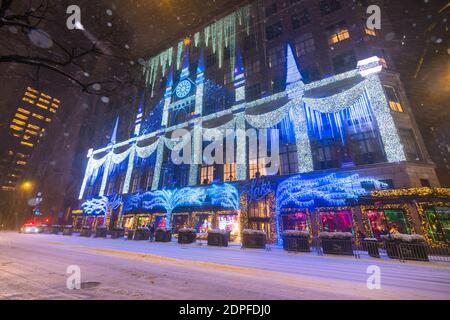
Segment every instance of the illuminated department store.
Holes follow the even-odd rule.
[[[144,98],[136,108],[135,131],[127,141],[115,141],[118,122],[112,125],[111,143],[101,149],[88,151],[86,169],[79,196],[81,213],[71,215],[75,228],[105,224],[110,228],[121,225],[127,232],[154,222],[158,228],[169,228],[174,232],[184,227],[195,228],[199,237],[211,229],[220,228],[231,232],[231,239],[238,241],[243,229],[265,230],[269,243],[279,243],[283,230],[304,230],[315,236],[322,231],[352,232],[358,238],[362,232],[366,237],[379,238],[382,230],[410,234],[422,234],[430,243],[444,244],[449,242],[449,189],[439,188],[433,165],[429,161],[405,96],[398,75],[386,69],[384,58],[370,55],[358,60],[352,69],[316,80],[306,79],[295,42],[286,41],[282,46],[283,76],[279,90],[254,96],[255,87],[248,83],[250,76],[246,69],[254,69],[249,60],[240,35],[248,36],[252,32],[251,11],[253,6],[248,5],[215,22],[145,62],[143,72],[146,82],[145,94],[152,97],[153,105],[144,105]],[[279,169],[269,174],[264,154],[249,154],[249,140],[233,137],[236,162],[221,164],[207,164],[199,158],[209,143],[202,141],[205,131],[216,129],[225,134],[230,129],[279,130]],[[191,136],[192,164],[173,164],[170,154],[180,140],[171,139],[173,131],[182,128],[188,130]],[[208,68],[215,63],[223,73],[224,81],[217,81],[217,74],[209,76]]]

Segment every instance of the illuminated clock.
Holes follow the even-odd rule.
[[[176,97],[180,99],[183,98],[185,98],[191,91],[192,87],[192,83],[188,80],[183,80],[176,86],[175,93]]]

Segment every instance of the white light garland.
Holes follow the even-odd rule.
[[[286,104],[279,108],[273,111],[262,114],[257,115],[253,115],[245,114],[245,119],[252,127],[261,129],[266,128],[270,128],[275,126],[283,120],[287,116],[287,112],[291,106],[290,102]]]
[[[157,151],[156,162],[155,161],[154,175],[152,183],[152,190],[157,190],[159,185],[160,174],[163,160],[163,155],[165,143],[163,136],[158,141]]]
[[[313,160],[311,148],[310,141],[308,134],[306,117],[304,109],[302,104],[296,104],[291,110],[291,118],[293,122],[296,144],[297,149],[298,165],[298,172],[303,173],[310,172],[314,170],[313,165]]]
[[[143,147],[139,147],[137,144],[135,147],[136,155],[140,158],[147,158],[151,156],[154,153],[158,146],[159,140],[161,138],[159,138],[151,144],[147,146]]]
[[[401,142],[394,120],[391,114],[391,110],[388,103],[378,74],[372,74],[367,77],[369,84],[367,87],[367,92],[380,133],[381,138],[383,143],[388,162],[395,162],[406,161],[403,145]]]
[[[355,104],[364,92],[366,84],[366,81],[362,81],[351,88],[339,93],[329,96],[322,98],[313,98],[303,97],[303,102],[307,104],[310,108],[323,113],[335,113],[340,111],[346,108],[351,105]],[[307,94],[307,92],[304,93]]]
[[[103,173],[100,190],[99,192],[99,196],[103,196],[105,192],[108,177],[112,161],[112,152],[110,152],[109,154],[108,152],[107,158],[105,163],[105,167]]]
[[[246,132],[246,126],[245,117],[244,113],[240,113],[236,115],[236,128],[237,132],[236,137],[237,149],[236,156],[237,160],[236,169],[236,179],[241,181],[247,179],[247,148],[245,130]]]
[[[119,164],[125,160],[126,160],[132,150],[132,147],[130,147],[130,148],[123,152],[119,154],[117,154],[113,152],[111,152],[111,159],[112,163],[117,164]]]

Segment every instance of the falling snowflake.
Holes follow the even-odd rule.
[[[38,47],[42,48],[47,49],[53,46],[53,42],[50,36],[45,32],[41,30],[37,29],[33,29],[28,32],[28,37],[32,44]]]

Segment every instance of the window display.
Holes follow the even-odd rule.
[[[372,233],[374,238],[380,239],[382,234],[395,233],[410,234],[410,228],[408,224],[403,210],[397,210],[371,210],[367,212],[367,214],[370,224]]]
[[[142,216],[138,217],[138,227],[145,227],[150,224],[152,219],[151,220],[151,215],[145,215],[147,216]]]
[[[283,231],[288,230],[292,230],[309,231],[309,226],[308,217],[306,213],[302,211],[298,211],[291,210],[282,212],[282,221]]]
[[[173,220],[174,218],[173,224],[175,234],[179,229],[188,227],[189,216],[186,214],[175,214]]]
[[[135,218],[134,216],[130,216],[128,217],[124,217],[123,220],[123,225],[125,229],[134,229]]]
[[[322,231],[331,232],[353,232],[353,226],[352,213],[349,209],[344,211],[332,211],[320,212],[319,216],[322,223]]]
[[[425,210],[427,221],[428,219],[428,233],[431,238],[435,241],[443,241],[450,242],[450,207],[436,207],[434,208],[429,208]]]
[[[222,230],[226,230],[232,234],[237,234],[239,231],[239,227],[238,222],[237,215],[233,214],[234,215],[219,215],[218,218],[218,228]]]
[[[155,223],[156,229],[166,229],[167,224],[167,220],[165,216],[155,216]]]
[[[91,216],[89,216],[86,218],[85,225],[86,226],[94,227],[93,226],[95,220],[95,217]]]
[[[193,219],[194,224],[194,228],[196,229],[198,233],[205,233],[212,228],[212,215],[210,214],[196,214]]]

